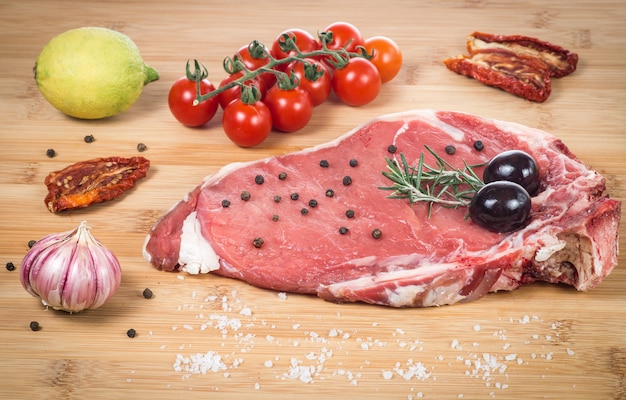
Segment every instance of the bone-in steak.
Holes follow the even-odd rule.
[[[278,291],[315,294],[327,300],[337,302],[362,302],[398,307],[421,307],[476,300],[491,291],[510,290],[537,280],[569,284],[580,290],[591,289],[610,273],[617,261],[618,229],[621,203],[604,195],[605,179],[578,160],[559,139],[541,130],[461,113],[421,110],[380,117],[327,144],[291,154],[253,162],[231,164],[206,179],[156,222],[145,240],[144,257],[158,269],[196,274],[210,272]],[[533,198],[530,220],[522,229],[508,233],[493,233],[466,219],[467,209],[433,206],[428,216],[428,204],[389,198],[390,192],[378,188],[391,184],[381,173],[387,169],[386,158],[403,154],[410,164],[416,164],[422,152],[428,165],[435,165],[435,159],[423,149],[426,144],[456,167],[483,163],[504,150],[519,149],[531,154],[538,164],[542,183],[538,194]],[[452,144],[456,150],[453,155],[446,154],[445,147]],[[479,152],[474,145],[479,140],[484,146]]]

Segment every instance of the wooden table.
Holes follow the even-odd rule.
[[[626,399],[626,256],[621,255],[617,269],[597,288],[583,294],[569,288],[537,283],[511,293],[492,294],[471,304],[427,309],[392,309],[362,305],[335,305],[316,298],[265,291],[237,281],[211,276],[191,276],[156,271],[141,256],[144,235],[157,218],[208,175],[229,162],[251,160],[298,150],[332,139],[378,115],[418,108],[464,111],[544,129],[560,137],[580,159],[607,177],[609,193],[616,199],[626,199],[626,4],[620,1],[550,1],[496,2],[451,0],[438,2],[384,1],[257,2],[171,1],[78,2],[26,0],[0,3],[0,197],[0,397],[9,399],[190,398],[242,398],[285,399],[293,397],[411,399]],[[385,35],[395,39],[405,53],[403,69],[372,104],[354,109],[332,100],[317,108],[309,126],[291,135],[273,134],[261,147],[240,149],[226,138],[217,120],[201,130],[184,128],[170,115],[166,99],[171,83],[183,74],[186,60],[197,57],[206,65],[214,82],[222,79],[221,59],[255,38],[269,44],[282,29],[298,27],[314,33],[336,20],[352,21],[366,36]],[[52,37],[68,29],[83,26],[101,26],[119,30],[134,39],[147,63],[158,69],[162,79],[147,86],[139,101],[127,112],[106,120],[80,121],[66,117],[45,101],[33,80],[32,67],[39,52]],[[19,268],[29,240],[73,228],[86,219],[94,235],[119,257],[124,271],[120,291],[101,309],[71,315],[46,309],[19,285]],[[441,60],[465,52],[465,36],[475,30],[504,34],[526,34],[556,43],[580,54],[579,70],[555,82],[550,100],[542,104],[531,103],[447,71]],[[145,142],[152,165],[148,178],[117,201],[55,216],[42,203],[47,190],[42,181],[49,172],[94,156],[137,156],[136,144]],[[226,369],[201,373],[183,367],[195,367],[219,354]],[[148,301],[141,295],[147,287],[156,295]],[[29,322],[38,321],[43,329],[33,333]],[[46,149],[55,148],[57,157],[46,158]],[[94,135],[96,142],[85,144],[84,135]],[[11,272],[3,266],[12,261],[18,268]],[[125,333],[132,327],[138,334],[132,339]]]

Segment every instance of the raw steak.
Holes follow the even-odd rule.
[[[489,292],[514,289],[537,280],[571,285],[580,291],[592,288],[611,272],[617,262],[618,230],[621,203],[604,195],[605,179],[582,164],[559,139],[543,131],[508,122],[496,121],[460,113],[422,110],[382,116],[329,143],[295,153],[248,163],[232,163],[206,179],[156,222],[145,240],[144,257],[159,270],[210,273],[239,279],[259,287],[280,291],[313,294],[333,302],[362,302],[397,307],[424,307],[476,300]],[[539,165],[542,182],[540,191],[532,201],[532,214],[526,226],[510,234],[493,233],[465,218],[467,210],[434,206],[429,217],[427,204],[389,198],[390,192],[378,188],[392,184],[381,172],[387,169],[386,158],[404,154],[410,164],[416,164],[422,151],[428,164],[435,165],[434,158],[424,150],[426,144],[456,167],[482,163],[506,149],[521,149],[531,154]],[[455,145],[455,155],[445,154],[446,145]],[[485,145],[481,152],[475,149],[474,143],[479,140]],[[395,153],[389,153],[389,145],[395,146]]]

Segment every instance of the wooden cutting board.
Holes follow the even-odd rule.
[[[105,2],[25,1],[0,3],[0,225],[0,399],[198,398],[243,398],[284,399],[296,397],[410,399],[626,399],[626,256],[620,255],[618,268],[597,288],[583,294],[569,288],[538,283],[511,293],[491,294],[474,303],[429,309],[392,309],[357,304],[335,305],[313,297],[280,294],[215,276],[191,276],[156,271],[142,259],[141,248],[146,232],[158,217],[208,175],[229,162],[252,160],[293,151],[331,140],[378,115],[418,108],[457,110],[545,129],[561,138],[584,162],[606,176],[611,197],[626,199],[626,27],[626,5],[620,1],[549,1],[493,2],[461,0],[424,3],[405,1],[268,2],[144,1]],[[206,65],[214,82],[222,80],[221,60],[255,38],[268,44],[283,29],[298,27],[314,33],[335,20],[346,20],[360,27],[365,36],[386,35],[396,40],[404,52],[404,68],[372,104],[354,109],[332,100],[317,108],[310,124],[299,133],[273,134],[267,142],[253,149],[240,149],[225,138],[218,119],[202,129],[186,129],[171,117],[165,100],[171,83],[184,73],[186,59],[197,58]],[[159,70],[162,79],[149,85],[133,108],[117,117],[99,121],[79,121],[63,116],[44,100],[33,81],[32,68],[39,51],[54,35],[78,26],[102,26],[126,32],[140,48],[146,62]],[[124,269],[120,291],[101,309],[72,315],[43,308],[19,283],[19,267],[30,240],[77,226],[87,219],[94,235],[117,255]],[[473,31],[536,36],[580,53],[579,71],[554,83],[552,96],[545,104],[530,103],[447,71],[440,61],[465,52],[465,36]],[[77,161],[100,156],[133,156],[140,141],[149,149],[141,154],[153,162],[148,177],[117,201],[58,215],[49,214],[43,203],[45,175]],[[152,300],[141,297],[145,287],[154,291]],[[29,322],[38,321],[42,329],[33,333]],[[57,157],[46,158],[46,149],[55,148]],[[3,268],[8,261],[17,264],[14,272]],[[84,143],[84,135],[94,135],[95,143]],[[131,339],[126,334],[132,327],[138,335]]]

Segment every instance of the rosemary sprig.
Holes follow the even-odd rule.
[[[420,155],[417,166],[408,165],[405,155],[400,152],[400,161],[386,157],[388,170],[381,173],[393,182],[393,185],[378,187],[383,190],[391,190],[394,192],[387,198],[402,199],[408,199],[411,204],[421,201],[430,203],[429,216],[433,204],[437,203],[445,207],[456,208],[469,205],[473,196],[485,184],[472,169],[479,167],[485,164],[469,165],[465,160],[463,169],[455,168],[442,158],[433,150],[429,146],[425,145],[426,150],[435,157],[436,167],[430,166],[424,162],[424,151]]]

